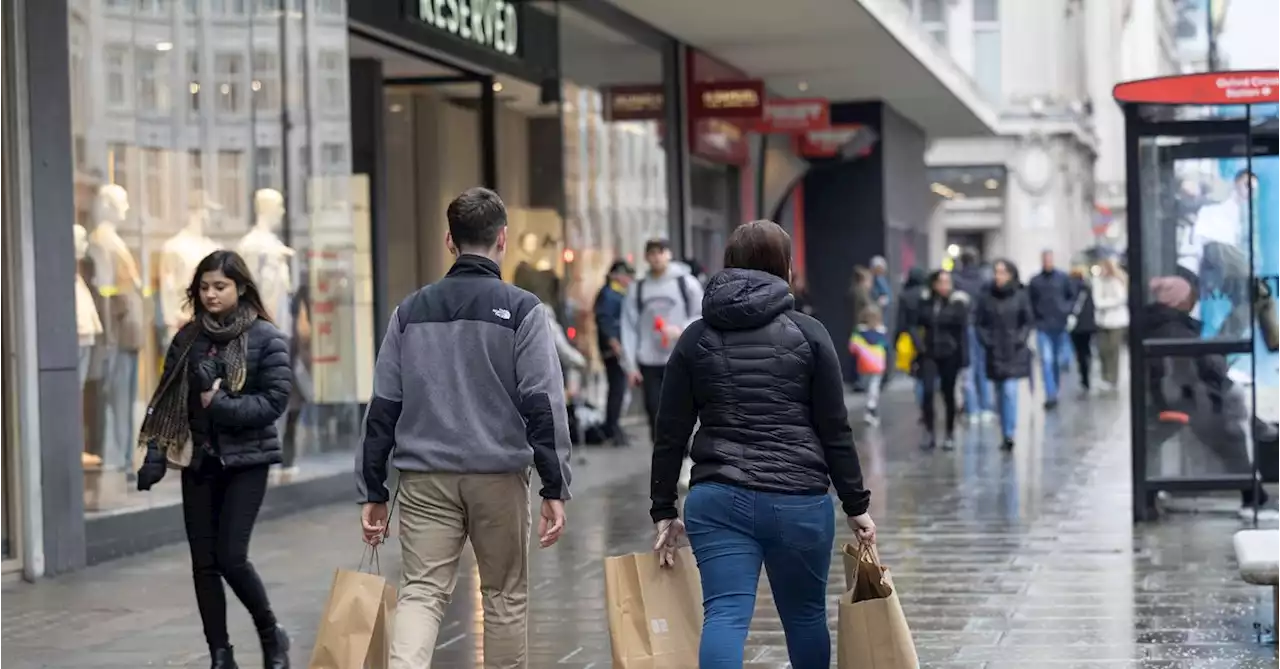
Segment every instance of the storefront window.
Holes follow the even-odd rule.
[[[372,321],[367,179],[351,175],[346,24],[310,21],[314,3],[255,2],[216,0],[205,2],[93,2],[71,1],[71,89],[82,93],[72,108],[73,146],[80,147],[75,171],[77,280],[75,309],[84,400],[85,507],[90,515],[177,502],[179,477],[170,475],[149,493],[134,492],[135,442],[147,401],[160,379],[164,354],[175,333],[190,316],[184,292],[200,259],[216,248],[235,249],[248,260],[272,318],[292,340],[296,393],[279,424],[288,460],[272,477],[278,483],[349,468],[349,455],[328,455],[352,447],[358,434],[359,405],[368,399],[371,385],[359,370],[372,368]],[[326,147],[323,178],[312,178],[314,156],[304,148],[318,143]],[[315,99],[324,109],[306,108]]]
[[[591,308],[613,261],[621,259],[633,264],[643,261],[643,246],[648,239],[670,237],[665,125],[664,59],[661,52],[603,25],[563,3],[559,4],[563,110],[565,202],[567,241],[573,260],[567,269],[564,312],[565,323],[575,328],[577,347],[587,356],[596,378],[602,368]]]

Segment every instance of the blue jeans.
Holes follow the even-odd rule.
[[[998,400],[998,408],[1002,437],[1012,440],[1016,433],[1019,380],[1015,378],[994,382],[997,388]]]
[[[1037,330],[1037,346],[1045,388],[1046,401],[1053,401],[1057,399],[1059,388],[1060,374],[1070,362],[1070,355],[1071,345],[1068,333],[1064,330],[1060,331],[1052,331]]]
[[[970,363],[968,371],[964,376],[964,411],[971,416],[983,411],[987,411],[993,409],[993,404],[991,390],[986,373],[985,358],[986,353],[977,336],[976,330],[973,326],[969,326],[967,335],[970,354]]]
[[[835,531],[833,501],[828,495],[794,495],[758,492],[721,483],[706,482],[693,485],[684,507],[688,534],[698,564],[703,592],[704,617],[699,656],[699,668],[743,667],[744,648],[755,604],[761,566],[765,568],[783,627],[793,669],[827,669],[830,664],[830,636],[825,598]]]

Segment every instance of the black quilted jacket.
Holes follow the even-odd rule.
[[[696,421],[701,421],[689,453],[693,459],[692,484],[713,481],[770,493],[825,494],[833,484],[848,515],[864,514],[869,503],[845,408],[840,364],[828,333],[818,321],[795,310],[788,283],[767,273],[730,268],[715,275],[706,286],[701,320],[693,323],[681,336],[667,364],[657,421],[651,490],[653,520],[676,517],[676,491],[681,462]]]
[[[236,468],[281,463],[281,449],[275,421],[286,411],[292,387],[292,375],[288,341],[281,331],[268,321],[258,320],[248,330],[247,371],[244,389],[237,393],[219,389],[209,407],[202,407],[199,398],[202,387],[195,370],[201,359],[218,357],[222,347],[200,333],[188,356],[189,389],[188,410],[196,468],[207,457],[218,457],[225,468]],[[171,346],[165,366],[176,353]]]

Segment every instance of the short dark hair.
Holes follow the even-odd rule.
[[[959,258],[961,266],[967,268],[978,266],[978,254],[972,249],[966,248],[961,253]]]
[[[507,224],[507,213],[504,203],[494,191],[481,187],[474,187],[466,190],[449,204],[446,212],[450,234],[456,247],[489,248],[495,245],[499,233]]]
[[[724,255],[724,267],[729,268],[751,269],[766,272],[789,282],[792,256],[792,245],[790,235],[777,224],[768,220],[756,220],[742,225],[735,229],[728,240]]]
[[[612,263],[608,271],[608,275],[612,275],[620,273],[630,275],[634,274],[634,270],[629,263],[619,258]]]
[[[1245,179],[1255,180],[1258,177],[1248,169],[1246,168],[1238,171],[1233,179],[1233,183],[1237,183]]]
[[[644,254],[647,255],[654,252],[670,250],[670,245],[667,239],[655,238],[647,241],[644,248]]]

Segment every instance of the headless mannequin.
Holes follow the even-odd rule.
[[[103,333],[103,327],[92,292],[79,270],[80,264],[86,259],[89,246],[87,229],[75,223],[73,235],[75,254],[77,263],[74,289],[78,345],[79,353],[77,366],[82,394],[87,380],[94,345],[97,337]],[[102,461],[100,457],[92,453],[86,452],[82,454],[82,465],[89,467],[98,467]]]
[[[186,293],[201,260],[214,251],[220,249],[218,245],[204,234],[204,229],[212,210],[216,210],[218,206],[201,197],[189,213],[187,224],[176,234],[164,243],[161,252],[159,271],[160,277],[160,307],[170,342],[181,326],[190,320],[191,314]]]
[[[98,404],[102,415],[100,452],[104,469],[111,471],[131,471],[132,443],[136,435],[134,431],[134,406],[138,399],[138,353],[144,342],[142,283],[137,265],[127,245],[116,230],[127,218],[129,207],[127,192],[117,184],[100,187],[94,207],[95,226],[88,236],[86,255],[92,266],[102,333],[93,357],[101,363],[101,381]]]
[[[236,250],[245,260],[258,285],[264,305],[270,312],[271,317],[282,331],[290,332],[291,328],[288,320],[290,315],[289,302],[292,286],[290,263],[296,252],[284,244],[277,235],[285,212],[283,195],[274,189],[260,189],[255,194],[254,200],[256,219],[254,227],[241,239]]]

